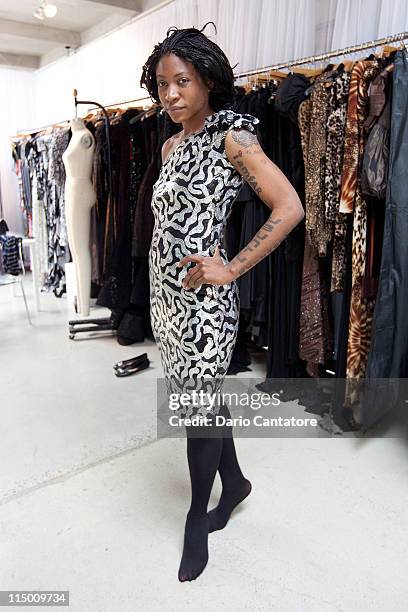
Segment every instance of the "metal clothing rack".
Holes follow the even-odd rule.
[[[372,48],[390,43],[408,40],[408,32],[403,32],[383,38],[336,50],[317,55],[314,55],[256,69],[244,72],[234,75],[234,80],[248,76],[252,76],[273,71],[316,62],[331,58],[354,53],[363,50]],[[19,130],[23,133],[33,133],[61,124],[67,123],[70,121],[66,119],[33,129]],[[105,105],[106,108],[148,100],[149,96],[133,99]],[[19,134],[10,138],[22,137]],[[98,107],[98,103],[90,102]],[[95,108],[90,108],[89,111],[97,109]],[[408,49],[407,44],[404,46]]]
[[[64,119],[60,121],[55,121],[49,124],[30,129],[20,129],[16,135],[10,137],[10,139],[21,139],[24,135],[28,136],[44,130],[48,128],[59,126],[63,127],[65,123],[69,126],[70,119]],[[150,96],[140,98],[114,103],[106,105],[105,104],[103,108],[108,108],[141,101],[146,100],[150,100]],[[91,101],[90,102],[82,101],[78,101],[78,105],[83,103],[97,105],[92,108],[87,109],[89,112],[93,110],[101,109],[102,107],[99,103]]]
[[[75,110],[75,118],[77,118],[77,109],[78,105],[89,104],[93,104],[102,111],[104,118],[105,131],[107,143],[108,174],[109,188],[109,197],[113,198],[112,197],[112,188],[113,184],[112,173],[111,154],[110,139],[110,124],[108,115],[106,110],[104,106],[97,102],[92,101],[80,100],[76,99],[78,94],[77,89],[74,89],[73,94],[74,94]]]
[[[150,96],[146,96],[140,98],[118,102],[106,105],[105,104],[105,108],[107,108],[119,106],[136,102],[139,102],[145,100],[151,100]],[[97,110],[94,108],[89,108],[88,111]]]
[[[30,129],[21,129],[18,131],[19,133],[9,137],[11,140],[16,139],[20,139],[25,136],[29,136],[41,131],[45,130],[49,128],[58,126],[65,127],[64,124],[69,124],[69,120],[66,119],[49,124]]]
[[[235,79],[259,74],[310,63],[313,63],[334,57],[350,54],[366,49],[388,44],[393,42],[404,41],[408,39],[408,31],[383,38],[336,50],[317,55],[302,58],[279,64],[269,66],[249,71],[244,72],[234,75]],[[404,43],[406,48],[408,49],[407,44]]]

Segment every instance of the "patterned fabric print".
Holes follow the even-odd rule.
[[[37,261],[41,287],[45,284],[48,274],[48,235],[44,202],[38,195],[37,182],[37,177],[36,172],[32,172],[32,212],[33,234],[37,239],[36,252],[37,250]]]
[[[306,232],[302,279],[299,341],[299,357],[307,362],[308,373],[312,376],[318,376],[318,363],[324,364],[331,355],[333,348],[333,339],[328,316],[328,291],[320,271],[320,263],[317,248],[310,243],[310,235]],[[312,102],[309,98],[303,102],[299,108],[298,117],[303,155],[306,165],[309,155]]]
[[[70,128],[57,129],[52,132],[50,147],[50,158],[48,172],[48,179],[50,183],[50,187],[53,191],[52,198],[56,205],[57,234],[59,235],[59,243],[62,247],[66,247],[68,243],[65,208],[65,168],[62,159],[62,155],[65,151],[68,145],[70,138]]]
[[[0,243],[3,257],[3,266],[5,274],[17,276],[23,271],[21,268],[20,253],[22,238],[11,235],[0,235]]]
[[[311,244],[317,247],[320,256],[325,256],[328,243],[332,235],[332,224],[326,221],[325,212],[325,167],[326,145],[326,128],[328,116],[330,89],[327,85],[330,83],[333,72],[329,72],[317,77],[310,97],[311,107],[308,152],[305,162],[305,201],[306,207],[305,226],[310,236]]]
[[[329,299],[327,283],[322,274],[320,260],[316,247],[310,244],[309,235],[306,233],[302,278],[299,339],[299,357],[307,362],[307,370],[310,376],[318,376],[318,363],[323,364],[332,356],[333,348],[333,337],[328,314],[328,303]]]
[[[333,83],[330,93],[329,103],[331,110],[327,123],[326,171],[325,180],[325,204],[326,218],[334,222],[332,267],[330,292],[343,291],[344,287],[345,263],[345,242],[347,227],[347,218],[344,214],[339,212],[341,179],[342,173],[344,136],[346,124],[347,108],[351,73],[344,71]]]
[[[48,277],[45,283],[45,287],[49,290],[57,287],[64,275],[63,266],[65,262],[65,247],[62,246],[60,240],[60,213],[58,197],[59,191],[55,188],[55,184],[51,173],[53,154],[53,149],[55,145],[55,139],[53,134],[46,134],[40,138],[38,146],[43,158],[42,163],[44,164],[41,171],[45,180],[44,202],[48,236]]]
[[[334,225],[333,242],[333,247],[331,283],[330,292],[342,292],[344,289],[344,284],[346,269],[346,253],[345,244],[347,229],[347,217],[344,213],[337,212]]]
[[[341,191],[340,212],[345,213],[349,213],[353,212],[358,179],[359,161],[362,152],[360,134],[364,127],[359,122],[362,115],[366,113],[365,108],[368,104],[367,91],[368,86],[367,71],[365,70],[372,68],[374,72],[370,80],[372,79],[375,74],[379,70],[377,62],[367,61],[358,61],[352,69],[349,92],[346,129],[344,141],[344,151],[343,170],[341,184]]]
[[[346,370],[347,381],[344,405],[350,407],[357,403],[360,396],[361,386],[354,382],[359,379],[364,378],[366,369],[371,340],[372,327],[375,299],[365,298],[362,295],[362,279],[358,278],[352,289],[349,323],[349,332],[347,352],[347,372]]]
[[[341,176],[343,159],[343,150],[345,126],[347,113],[347,103],[351,74],[344,71],[338,78],[334,80],[329,89],[329,107],[330,109],[327,122],[326,159],[325,188],[325,213],[328,221],[334,221],[336,217],[339,208],[340,198]]]
[[[198,392],[213,393],[219,392],[230,362],[238,328],[239,298],[236,281],[220,286],[208,284],[192,290],[182,289],[182,281],[188,271],[186,266],[177,269],[176,264],[184,256],[190,254],[212,256],[218,243],[223,261],[228,262],[225,250],[220,246],[223,241],[225,225],[233,203],[243,183],[243,178],[226,157],[224,147],[225,134],[229,129],[241,127],[253,132],[259,120],[250,115],[236,113],[230,110],[220,110],[206,118],[204,127],[200,132],[191,134],[178,145],[163,163],[159,177],[153,187],[152,208],[155,221],[149,255],[150,296],[152,329],[160,351],[168,394],[194,390]],[[193,406],[183,406],[178,409],[179,416],[190,416],[194,412],[205,415],[210,411],[204,401],[195,411]],[[218,413],[219,406],[215,404],[211,412]]]
[[[355,188],[354,203],[352,258],[352,291],[349,322],[349,335],[347,351],[347,378],[358,379],[364,377],[366,368],[371,339],[371,330],[375,300],[363,297],[362,284],[365,268],[367,210],[366,202],[362,196],[360,182],[356,180]],[[357,158],[361,159],[364,148],[364,133],[363,126],[368,114],[368,89],[370,83],[379,71],[379,67],[371,62],[367,62],[358,85],[357,115],[355,123],[359,137],[357,144]],[[350,405],[354,400],[351,391],[346,396],[346,400]]]

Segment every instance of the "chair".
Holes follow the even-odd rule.
[[[10,274],[6,274],[0,273],[0,287],[5,286],[12,285],[18,283],[20,284],[25,305],[26,313],[30,326],[32,323],[29,310],[23,283],[25,276],[25,271],[21,241],[19,241],[19,260],[22,273],[16,276]],[[2,244],[0,240],[0,255],[2,252]]]

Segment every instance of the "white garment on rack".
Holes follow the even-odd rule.
[[[37,239],[37,259],[39,274],[40,284],[41,288],[44,284],[48,275],[48,238],[44,206],[44,202],[38,198],[37,183],[37,179],[35,173],[33,173],[32,180],[32,211],[33,233],[33,237]]]

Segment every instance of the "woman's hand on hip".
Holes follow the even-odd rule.
[[[183,281],[182,285],[184,289],[194,289],[199,287],[203,284],[223,285],[230,283],[233,279],[232,273],[221,257],[218,246],[217,246],[213,256],[189,255],[184,257],[178,262],[177,267],[181,267],[192,261],[196,265],[188,271]]]

